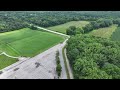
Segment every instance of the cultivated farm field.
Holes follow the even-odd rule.
[[[64,38],[58,35],[51,33],[40,30],[32,30],[28,28],[24,28],[24,29],[14,31],[3,33],[0,34],[0,52],[4,52],[8,54],[9,55],[14,56],[31,57],[32,57],[42,52],[59,43],[65,40],[64,39]],[[1,62],[6,61],[7,61],[9,62],[5,62],[5,65],[2,63],[0,63],[4,65],[0,67],[1,68],[5,66],[10,64],[14,63],[17,60],[9,58],[5,56],[1,56],[0,54],[0,58]],[[9,59],[10,61],[8,61]]]
[[[83,27],[88,24],[90,23],[87,21],[70,21],[72,22],[67,22],[67,23],[55,26],[49,27],[48,28],[48,29],[62,33],[66,34],[66,29],[70,27],[70,26],[74,26],[82,28]]]
[[[112,25],[112,26],[98,29],[92,31],[88,34],[95,36],[104,38],[108,38],[109,39],[112,35],[115,30],[116,30],[118,25]]]
[[[114,31],[111,37],[112,40],[116,41],[120,41],[120,27],[118,27],[115,31],[115,33]]]
[[[0,40],[1,44],[0,46],[0,50],[5,52],[10,55],[17,56],[24,56],[31,57],[42,52],[47,49],[55,45],[64,40],[64,38],[62,38],[62,37],[55,34],[54,34],[47,32],[36,30],[32,30],[28,28],[25,28],[20,30],[9,32],[8,32],[0,34]]]

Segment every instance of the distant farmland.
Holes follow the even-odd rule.
[[[120,27],[118,27],[115,31],[115,33],[114,31],[111,37],[112,40],[116,41],[120,41]]]
[[[95,36],[104,38],[108,38],[108,39],[112,36],[113,32],[117,29],[117,25],[112,25],[112,26],[104,28],[97,29],[90,32],[89,34]]]
[[[32,57],[42,52],[59,43],[65,40],[64,39],[64,38],[58,35],[47,32],[40,30],[32,30],[28,28],[24,28],[24,29],[3,33],[0,34],[0,52],[5,52],[10,55],[15,56]],[[16,62],[16,59],[12,59],[2,55],[1,57],[0,55],[0,64],[4,64],[2,65],[0,65],[0,69],[6,66],[15,62]]]
[[[51,27],[48,28],[48,29],[59,32],[66,34],[66,29],[70,27],[70,26],[74,26],[82,28],[83,27],[88,24],[90,23],[87,21],[73,21],[63,24]]]

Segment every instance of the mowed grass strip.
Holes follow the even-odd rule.
[[[66,34],[66,29],[70,27],[70,26],[74,26],[82,28],[83,27],[88,24],[90,23],[87,21],[73,21],[63,24],[51,27],[48,27],[48,29],[62,33]]]
[[[112,25],[112,26],[104,28],[97,29],[90,32],[89,34],[95,36],[104,38],[108,38],[109,39],[113,33],[117,28],[118,25]]]
[[[36,30],[32,30],[28,28],[23,28],[25,29],[22,29],[18,31],[14,31],[1,34],[0,35],[1,39],[0,37],[0,41],[1,41],[5,44],[3,46],[2,44],[0,45],[1,49],[0,51],[4,51],[10,55],[16,56],[20,56],[31,57],[36,55],[46,50],[62,41],[64,41],[64,38],[58,35],[51,33],[47,32],[43,32],[40,30],[41,31]]]
[[[111,40],[118,41],[120,41],[120,27],[118,27],[113,33],[111,37]]]

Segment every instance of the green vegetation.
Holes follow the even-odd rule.
[[[0,33],[4,32],[8,32],[11,31],[16,30],[27,27],[29,26],[27,22],[23,21],[20,19],[15,18],[15,16],[13,19],[13,16],[9,16],[10,14],[9,12],[9,14],[6,12],[0,12]],[[7,14],[8,14],[8,15],[7,16]]]
[[[66,34],[69,35],[75,35],[76,33],[76,27],[75,26],[71,26],[66,30]]]
[[[0,69],[2,69],[18,61],[17,60],[17,59],[10,58],[4,55],[0,55]]]
[[[66,34],[69,35],[83,34],[90,33],[92,35],[99,36],[97,37],[109,38],[116,29],[119,24],[119,21],[114,21],[110,19],[100,19],[96,21],[90,21],[90,23],[85,25],[83,28],[80,28],[73,25],[74,26],[69,26],[66,30]]]
[[[117,25],[113,25],[108,27],[102,28],[100,28],[92,31],[88,34],[95,36],[104,38],[108,38],[109,39],[113,33],[113,31],[114,33],[117,28]]]
[[[60,62],[59,55],[59,51],[57,51],[56,54],[56,71],[58,75],[58,79],[60,77],[62,69]]]
[[[103,28],[108,27],[114,24],[117,24],[115,23],[110,19],[100,19],[96,21],[92,21],[84,27],[83,26],[84,33],[86,33],[90,32],[95,29]]]
[[[113,33],[111,37],[112,40],[116,41],[120,41],[120,27],[118,27]]]
[[[47,28],[58,32],[60,32],[66,34],[66,30],[71,26],[75,26],[81,28],[90,23],[87,21],[73,21],[63,24],[51,27]]]
[[[119,79],[120,77],[120,43],[118,42],[111,41],[108,39],[97,37],[89,35],[84,35],[81,34],[73,36],[68,40],[67,51],[67,55],[73,70],[74,76],[75,78],[80,79]]]
[[[29,26],[29,28],[33,30],[38,30],[36,29],[38,28],[33,25]]]
[[[47,32],[36,30],[32,30],[28,28],[25,28],[20,30],[9,32],[8,32],[0,34],[0,51],[3,51],[10,55],[17,56],[22,56],[31,57],[36,55],[42,52],[55,45],[64,40],[62,37],[55,34],[54,34]]]

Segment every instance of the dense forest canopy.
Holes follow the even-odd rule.
[[[101,38],[96,37],[87,35],[82,35],[76,35],[71,37],[68,42],[67,49],[67,55],[73,70],[74,76],[75,78],[80,79],[111,79],[109,78],[115,79],[119,79],[120,77],[120,43]]]

